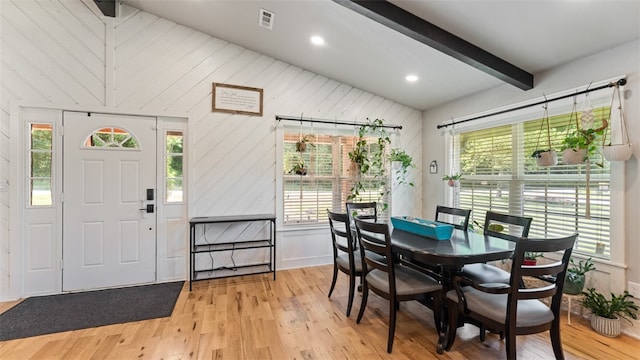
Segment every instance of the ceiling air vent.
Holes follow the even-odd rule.
[[[262,9],[260,9],[259,14],[259,20],[258,22],[259,26],[266,28],[271,30],[273,27],[273,23],[275,14],[272,12]]]

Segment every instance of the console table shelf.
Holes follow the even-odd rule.
[[[276,217],[272,214],[261,214],[257,215],[222,216],[204,217],[195,217],[190,219],[190,290],[194,281],[226,277],[265,273],[273,273],[274,281],[276,276],[275,256],[276,246]],[[233,229],[229,231],[235,237],[230,239],[206,239],[206,228],[224,224],[230,227],[232,223],[241,226],[244,222],[247,226],[239,231]],[[245,252],[253,249],[268,249],[268,261],[247,262],[236,264],[233,257],[235,252]],[[260,237],[251,239],[244,238],[246,229],[254,223],[268,223],[268,238],[264,238],[264,233],[267,229],[260,228]],[[213,253],[223,254],[225,252],[230,253],[229,259],[233,262],[232,266],[214,266]],[[211,256],[211,267],[198,267],[196,255],[207,255]],[[203,235],[197,238],[197,227],[202,227]]]

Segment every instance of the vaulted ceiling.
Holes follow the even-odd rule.
[[[506,84],[527,91],[527,74],[532,74],[535,87],[535,74],[640,38],[640,0],[489,0],[409,1],[405,0],[377,1],[363,8],[356,4],[368,1],[317,0],[121,0],[123,4],[134,7],[213,36],[418,109],[424,110],[466,96]],[[260,8],[273,13],[272,30],[259,26]],[[326,43],[321,46],[312,45],[309,38],[314,35],[322,36]],[[411,74],[419,77],[415,83],[406,82],[405,77]],[[394,18],[389,15],[398,11],[404,15]],[[466,42],[469,46],[460,48]]]

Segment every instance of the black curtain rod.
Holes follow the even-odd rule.
[[[276,115],[276,120],[279,121],[283,120],[290,121],[304,122],[342,125],[357,126],[370,125],[370,123],[356,122],[350,122],[339,120],[321,119],[317,119],[301,117],[286,116]],[[401,125],[390,124],[384,125],[384,124],[380,126],[384,128],[398,129],[402,129]]]
[[[564,95],[530,104],[528,104],[494,112],[492,113],[481,115],[471,118],[458,121],[453,121],[449,123],[445,124],[441,124],[437,125],[437,129],[445,128],[451,126],[458,124],[476,120],[491,116],[498,115],[531,107],[544,104],[550,102],[559,100],[595,91],[611,87],[618,86],[624,86],[627,81],[623,77],[617,81],[609,83],[601,86],[589,89],[589,88],[575,93],[569,94]]]

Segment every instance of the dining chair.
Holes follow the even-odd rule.
[[[514,240],[516,244],[509,284],[481,284],[471,281],[463,276],[455,276],[453,280],[453,290],[448,291],[446,295],[448,314],[448,322],[446,331],[445,350],[450,351],[455,340],[459,315],[483,324],[489,328],[505,333],[507,359],[516,359],[516,336],[532,334],[549,330],[553,350],[556,359],[564,359],[560,334],[560,310],[565,276],[572,250],[578,234],[574,234],[570,236],[551,239],[530,239],[522,238]],[[553,263],[533,266],[523,266],[525,253],[530,251],[546,253],[557,252],[561,253],[561,259]],[[542,282],[542,285],[522,289],[520,285],[524,276],[556,279],[551,282]],[[551,303],[548,307],[541,299],[551,297]]]
[[[486,211],[483,234],[508,240],[513,241],[519,238],[527,237],[531,226],[532,218],[505,214],[490,211]],[[462,274],[471,280],[478,283],[508,283],[510,278],[510,273],[493,265],[481,263],[465,265],[462,270]]]
[[[362,273],[362,259],[359,251],[356,251],[348,214],[344,213],[337,213],[327,210],[332,239],[333,251],[333,277],[328,296],[330,298],[335,287],[339,270],[349,276],[349,293],[346,314],[347,318],[350,314],[354,297],[357,277],[361,277]]]
[[[389,301],[389,323],[387,352],[392,353],[397,315],[400,301],[418,300],[431,307],[433,311],[435,327],[439,335],[441,334],[442,290],[441,284],[431,276],[394,261],[388,224],[365,221],[358,217],[355,220],[357,235],[360,245],[360,251],[363,262],[363,281],[362,301],[356,322],[360,323],[366,308],[369,290]]]
[[[435,221],[446,223],[453,225],[457,229],[467,231],[469,222],[470,220],[471,210],[455,208],[437,205],[435,217]]]
[[[377,221],[378,217],[377,208],[377,202],[346,202],[346,208],[347,212],[352,220],[356,215],[362,219],[367,219]]]
[[[530,226],[533,218],[504,214],[490,211],[486,211],[483,234],[490,236],[502,238],[506,240],[513,241],[519,238],[528,237]],[[482,284],[485,283],[501,283],[508,284],[510,279],[510,272],[504,270],[496,266],[484,263],[466,264],[462,269],[462,275],[474,282]],[[480,340],[485,341],[486,330],[483,325],[479,325]],[[500,333],[501,340],[504,336],[504,333]],[[524,287],[524,283],[520,283],[521,287]]]

